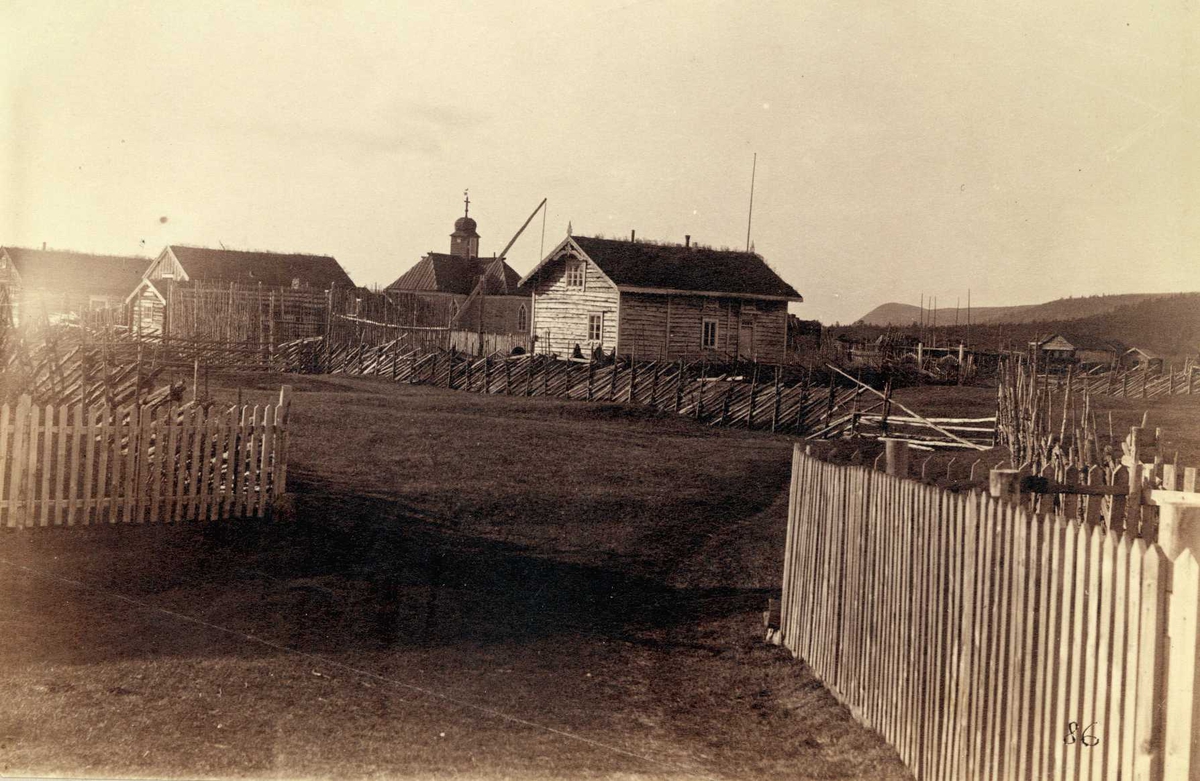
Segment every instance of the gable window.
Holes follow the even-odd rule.
[[[527,312],[526,308],[523,303],[519,308],[517,314],[517,328],[518,332],[523,332],[528,329]]]
[[[589,314],[588,327],[588,341],[600,342],[602,340],[603,328],[603,313]]]
[[[297,277],[292,279],[291,285],[292,289],[299,289],[301,286],[301,279]]]
[[[716,349],[718,342],[718,320],[705,318],[703,321],[702,344],[702,349]]]
[[[585,262],[576,260],[569,260],[567,265],[566,274],[566,286],[569,288],[576,288],[581,289],[584,287],[585,275]]]

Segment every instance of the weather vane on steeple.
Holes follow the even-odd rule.
[[[464,216],[469,216],[469,189],[464,189],[464,203],[465,207]]]

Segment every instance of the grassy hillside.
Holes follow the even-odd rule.
[[[1100,315],[1144,301],[1168,298],[1175,294],[1121,294],[1059,299],[1041,304],[998,307],[973,307],[970,313],[972,324],[1004,323],[1009,324],[1072,320]],[[902,303],[887,303],[875,308],[859,321],[863,325],[900,326],[921,322],[922,314],[920,307]],[[924,315],[926,324],[935,322],[940,326],[966,322],[967,312],[965,307],[940,307],[935,311],[926,308]]]
[[[919,334],[928,342],[949,343],[967,342],[978,347],[996,349],[1019,347],[1040,336],[1056,333],[1106,340],[1149,349],[1169,357],[1180,357],[1200,354],[1200,293],[1126,297],[1113,296],[1088,299],[1068,299],[1058,303],[1083,302],[1077,311],[1086,311],[1099,298],[1111,299],[1132,298],[1136,300],[1110,310],[1075,318],[1041,318],[1025,322],[1011,323],[1002,321],[972,325],[969,336],[965,325],[920,329],[913,325],[890,329],[879,325],[859,324],[838,330],[863,337],[872,338],[885,331]]]

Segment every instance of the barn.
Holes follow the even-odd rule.
[[[681,245],[569,235],[520,281],[532,294],[532,331],[536,351],[563,354],[601,350],[629,356],[662,359],[698,358],[723,359],[737,358],[781,363],[787,355],[788,302],[802,302],[802,296],[769,267],[757,253],[714,249],[692,245],[690,239]]]
[[[183,245],[169,245],[151,263],[136,286],[126,290],[128,303],[132,310],[132,325],[136,333],[182,336],[213,337],[197,314],[204,309],[222,312],[225,318],[249,309],[266,309],[268,321],[286,316],[288,303],[296,310],[325,309],[325,291],[335,287],[346,289],[354,287],[353,282],[334,257],[322,255],[203,248]],[[256,334],[240,333],[235,328],[219,336],[232,340],[252,339]],[[176,307],[188,307],[189,317],[182,317],[171,309],[172,301]],[[243,318],[247,323],[260,322],[265,318],[256,316]],[[223,307],[204,305],[209,299]]]
[[[121,307],[130,289],[136,284],[151,262],[148,257],[99,255],[72,251],[0,247],[0,287],[5,288],[14,318],[18,323],[23,316],[45,317],[50,323],[77,320],[87,311]]]

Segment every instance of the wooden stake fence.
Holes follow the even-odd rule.
[[[179,407],[38,406],[26,395],[17,404],[0,406],[0,528],[209,520],[265,516],[286,490],[287,426],[291,387],[284,386],[276,405],[221,408],[190,405]]]
[[[813,431],[830,409],[839,415],[860,391],[833,384],[828,398],[808,394],[809,377],[784,381],[781,372],[770,387],[748,380],[755,369],[743,374],[729,368],[718,374],[707,363],[622,361],[611,364],[562,360],[546,355],[489,355],[477,358],[453,352],[407,350],[399,341],[375,346],[342,346],[325,354],[321,339],[303,340],[280,348],[276,368],[285,371],[304,371],[363,376],[384,376],[396,381],[488,394],[555,397],[606,403],[632,403],[671,412],[708,424],[802,433]]]

